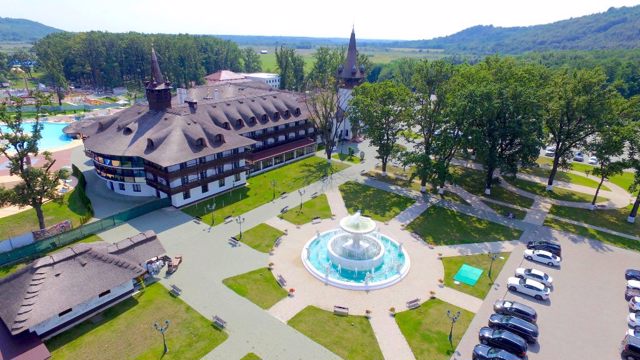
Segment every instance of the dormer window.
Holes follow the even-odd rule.
[[[286,110],[284,113],[284,117],[285,119],[290,117],[290,113],[289,110]]]
[[[123,131],[124,136],[125,135],[129,135],[133,132],[131,128],[127,127],[125,127]]]
[[[268,117],[267,114],[263,114],[262,116],[262,120],[263,122],[267,122],[268,121]]]
[[[223,135],[221,134],[217,134],[215,137],[215,141],[218,143],[223,143],[224,141]]]
[[[230,124],[227,122],[226,121],[223,125],[224,128],[228,130],[230,129]]]
[[[241,127],[243,126],[242,121],[242,119],[237,119],[236,122],[236,127]]]
[[[155,149],[155,145],[153,140],[149,138],[147,140],[147,148],[148,150],[152,150]]]
[[[256,122],[256,117],[252,116],[249,120],[251,124],[255,124]]]
[[[275,120],[279,120],[280,116],[279,112],[274,112],[273,115],[273,119]]]
[[[205,143],[204,138],[198,138],[196,141],[196,146],[203,147],[205,146]]]

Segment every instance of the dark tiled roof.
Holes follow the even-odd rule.
[[[0,280],[0,317],[9,329],[11,333],[15,335],[64,311],[97,296],[104,291],[111,289],[144,274],[145,270],[141,267],[139,259],[148,254],[154,254],[148,258],[166,253],[153,232],[148,232],[143,235],[151,238],[146,241],[135,236],[136,240],[126,239],[118,244],[115,248],[104,242],[75,245],[36,260],[24,268],[9,276]]]
[[[338,76],[343,79],[348,80],[359,79],[363,79],[365,75],[363,69],[358,65],[357,58],[357,51],[356,44],[355,31],[353,28],[351,35],[346,58],[344,64],[339,68],[338,72]]]

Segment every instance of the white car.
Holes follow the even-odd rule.
[[[640,311],[640,296],[635,296],[631,298],[628,303],[630,312],[631,311]]]
[[[636,328],[640,327],[640,313],[634,312],[630,312],[628,318],[628,324],[630,327],[635,329]]]
[[[511,291],[518,292],[532,297],[538,300],[549,300],[550,289],[539,282],[534,280],[528,279],[522,279],[515,277],[510,277],[508,280],[508,289]]]
[[[627,334],[630,336],[636,337],[640,337],[640,330],[637,330],[633,328],[629,329],[628,328]]]
[[[584,161],[584,156],[582,152],[576,152],[573,157],[574,162],[575,161],[582,162]]]
[[[542,250],[538,250],[526,249],[523,254],[524,258],[530,261],[533,261],[548,265],[549,266],[553,266],[560,267],[561,258],[547,251]]]
[[[640,291],[640,281],[638,280],[627,280],[627,288],[632,289],[639,289]]]
[[[548,287],[551,287],[553,284],[553,278],[547,274],[539,270],[530,268],[517,268],[515,271],[515,276],[522,279],[526,278],[534,280],[539,282]]]
[[[588,161],[588,164],[595,165],[599,164],[598,163],[598,161],[597,157],[593,156],[591,156]]]
[[[545,150],[545,156],[547,156],[551,157],[555,155],[556,148],[554,147],[556,146],[548,146]]]

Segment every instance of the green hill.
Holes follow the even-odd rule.
[[[0,42],[33,42],[51,33],[63,31],[58,29],[44,25],[34,21],[24,19],[8,18],[4,18],[0,17]]]
[[[483,54],[501,53],[506,54],[516,54],[531,51],[566,50],[592,50],[640,48],[640,5],[632,7],[611,8],[605,12],[556,22],[549,24],[524,27],[511,27],[507,28],[481,25],[469,28],[455,34],[430,40],[401,41],[394,44],[399,47],[442,49],[448,52]]]

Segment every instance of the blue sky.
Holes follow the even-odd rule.
[[[605,11],[610,7],[629,6],[640,4],[640,0],[453,0],[446,1],[422,0],[373,0],[365,1],[323,0],[314,2],[301,0],[240,0],[232,1],[210,0],[173,1],[161,0],[20,0],[16,1],[0,0],[6,5],[1,7],[0,16],[26,18],[69,31],[102,30],[117,32],[129,31],[175,33],[257,35],[277,35],[327,37],[348,37],[353,23],[359,38],[392,39],[427,39],[451,34],[473,25],[522,26],[544,23]]]

